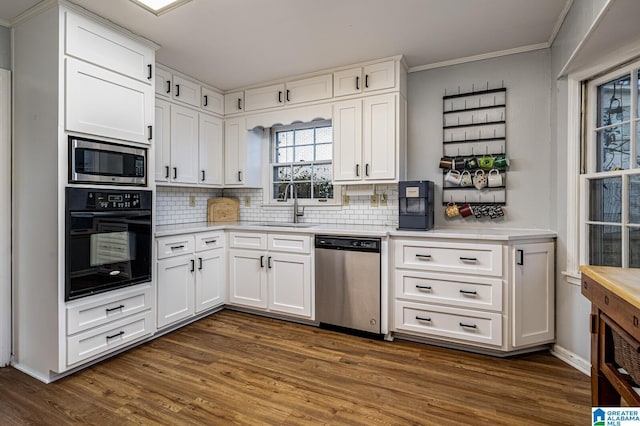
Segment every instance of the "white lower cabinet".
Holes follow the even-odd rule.
[[[550,239],[517,243],[451,239],[406,238],[394,240],[395,273],[394,331],[433,340],[505,353],[539,347],[554,341],[554,242]]]
[[[81,362],[107,354],[121,347],[151,335],[155,330],[152,305],[153,301],[153,290],[151,285],[147,284],[123,289],[66,303],[66,313],[67,335],[66,339],[67,349],[66,366],[71,367]]]
[[[313,280],[311,254],[311,236],[296,234],[275,234],[240,232],[231,232],[229,236],[229,302],[235,305],[313,319],[312,302]]]
[[[225,303],[225,277],[224,232],[190,234],[158,238],[157,243],[158,248],[157,277],[157,327],[161,328],[189,318],[194,315],[219,306]]]

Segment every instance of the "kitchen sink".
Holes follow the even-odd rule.
[[[266,222],[264,223],[257,223],[253,225],[255,226],[278,227],[303,228],[307,228],[312,227],[317,225],[315,224],[303,223],[281,222]]]

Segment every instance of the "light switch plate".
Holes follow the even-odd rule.
[[[251,203],[251,198],[249,196],[245,196],[244,201],[245,206],[249,207]]]
[[[375,194],[370,196],[370,203],[371,207],[378,207],[378,194]]]
[[[383,194],[380,195],[380,206],[388,206],[387,195],[383,193]]]
[[[190,195],[189,198],[189,205],[190,207],[194,207],[196,206],[196,202],[195,197],[194,195]]]
[[[342,198],[342,205],[344,206],[348,206],[349,204],[349,196],[347,195],[343,195]]]

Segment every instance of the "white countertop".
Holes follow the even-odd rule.
[[[239,222],[194,222],[157,226],[155,236],[159,237],[189,233],[221,230],[288,232],[310,234],[319,234],[361,236],[412,238],[419,238],[424,237],[435,238],[489,240],[498,241],[510,241],[540,238],[553,238],[557,235],[555,231],[539,229],[492,228],[488,227],[470,228],[440,228],[427,231],[415,231],[399,230],[391,226],[339,224],[314,224],[304,223],[296,225],[277,222],[257,222],[241,221]]]

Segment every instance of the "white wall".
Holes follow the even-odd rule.
[[[551,136],[550,117],[551,93],[550,54],[547,49],[408,74],[408,178],[433,180],[437,186],[435,226],[493,226],[550,229],[553,210],[551,194],[552,181],[550,175]],[[504,220],[496,222],[485,219],[478,221],[474,217],[446,219],[442,203],[442,170],[437,167],[443,151],[442,140],[443,98],[446,88],[449,95],[460,86],[462,92],[489,84],[493,88],[503,82],[507,90],[507,136],[506,149],[511,162],[507,175],[507,201]]]
[[[0,70],[0,368],[9,364],[11,351],[11,138],[10,116],[11,106],[10,98],[11,88],[11,72],[6,70]]]
[[[552,226],[558,233],[556,257],[556,327],[557,345],[588,363],[590,356],[590,337],[589,326],[590,304],[586,298],[581,295],[579,286],[569,283],[562,273],[566,268],[567,256],[567,225],[575,223],[577,217],[567,218],[567,111],[568,95],[566,79],[557,80],[556,78],[599,14],[609,1],[605,0],[574,0],[571,8],[551,48],[552,102],[551,119],[552,133],[552,147],[551,160],[553,164],[551,171],[553,181],[557,183],[554,188],[554,213]]]

